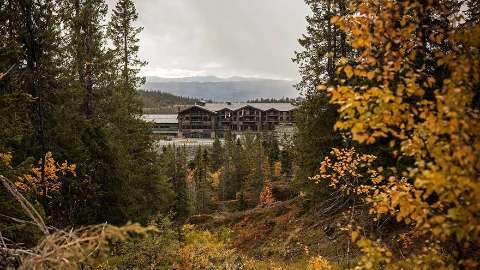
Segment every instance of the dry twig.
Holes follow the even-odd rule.
[[[149,232],[158,231],[154,226],[144,227],[137,224],[128,224],[122,227],[118,227],[106,224],[88,226],[77,229],[63,230],[49,230],[40,214],[10,182],[4,176],[0,175],[0,180],[4,186],[21,206],[24,212],[33,221],[28,221],[3,215],[13,220],[22,223],[34,224],[44,233],[45,237],[36,247],[31,250],[27,249],[19,249],[10,247],[5,242],[5,238],[0,234],[0,251],[21,258],[22,262],[19,270],[68,269],[79,269],[85,265],[91,265],[97,262],[106,254],[111,240],[125,240],[135,235],[144,235]]]

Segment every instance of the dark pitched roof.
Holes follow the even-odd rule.
[[[190,107],[186,109],[181,111],[182,112],[186,110],[191,108],[196,107],[215,113],[224,109],[228,109],[234,111],[241,109],[248,106],[255,108],[262,111],[266,111],[272,109],[280,111],[290,111],[298,108],[294,105],[289,103],[205,103],[205,106],[195,105]]]

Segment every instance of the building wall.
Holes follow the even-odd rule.
[[[294,123],[293,111],[279,111],[274,109],[263,111],[250,106],[245,107],[234,111],[227,109],[223,109],[216,112],[211,112],[198,107],[193,107],[187,110],[180,112],[178,116],[180,133],[182,137],[199,138],[212,138],[216,136],[223,137],[226,131],[230,131],[234,133],[242,133],[248,130],[255,132],[270,131],[274,130],[276,126],[283,124]]]

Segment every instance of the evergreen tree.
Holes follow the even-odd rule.
[[[241,191],[248,205],[252,206],[257,205],[260,193],[263,186],[264,175],[263,166],[264,162],[269,162],[262,144],[261,138],[251,133],[246,133],[242,141],[242,151],[241,162],[246,168],[246,174],[242,181]]]
[[[282,140],[282,144],[283,148],[280,152],[281,172],[281,173],[285,175],[290,176],[292,175],[294,170],[293,167],[293,162],[295,159],[295,147],[291,139],[286,138]]]
[[[145,82],[145,78],[138,76],[140,69],[147,64],[138,57],[139,47],[138,43],[139,41],[138,36],[144,28],[135,26],[138,16],[134,3],[130,0],[118,0],[112,12],[112,16],[108,26],[107,34],[113,44],[112,55],[112,60],[115,64],[114,74],[117,79],[116,84],[117,98],[121,99],[117,105],[124,105],[126,110],[131,113],[141,113],[139,102],[139,97],[136,90]]]
[[[212,171],[215,172],[219,170],[223,166],[224,158],[224,152],[220,139],[216,137],[213,143],[210,158],[210,166]]]
[[[12,0],[0,3],[0,14],[6,23],[0,25],[1,54],[0,67],[0,103],[9,105],[1,108],[4,113],[0,117],[2,128],[0,142],[1,150],[14,152],[14,166],[29,158],[33,160],[44,159],[46,151],[51,151],[58,159],[77,164],[77,175],[75,179],[70,176],[61,177],[62,188],[60,192],[46,196],[43,190],[37,198],[49,219],[55,221],[55,227],[103,222],[123,223],[129,220],[144,221],[151,213],[167,210],[172,198],[171,185],[161,176],[158,157],[153,148],[148,124],[140,120],[141,107],[136,96],[136,89],[142,80],[138,75],[138,69],[144,63],[137,59],[139,29],[133,26],[137,16],[132,4],[118,4],[107,32],[106,22],[107,6],[103,0],[30,1],[22,0]],[[127,44],[115,42],[124,32],[128,32]],[[116,27],[123,17],[127,18],[121,28]],[[112,40],[112,48],[107,48],[108,38]],[[117,70],[128,70],[119,75]]]
[[[313,185],[309,178],[317,173],[321,162],[327,156],[333,147],[337,147],[343,145],[343,138],[339,133],[335,132],[333,127],[337,118],[337,113],[334,107],[330,106],[325,107],[325,99],[319,95],[311,97],[301,105],[296,114],[297,126],[298,130],[294,141],[295,147],[292,152],[294,156],[295,163],[298,168],[295,172],[295,176],[293,184],[295,189],[307,192],[310,198],[319,199],[318,193],[326,192],[327,190],[319,185]]]
[[[182,222],[186,220],[192,213],[192,208],[187,183],[187,164],[185,148],[178,148],[174,146],[169,146],[164,148],[160,156],[161,175],[166,178],[165,182],[171,183],[173,187],[175,198],[173,204],[173,210],[175,211],[177,219]]]
[[[224,151],[225,155],[224,162],[224,170],[219,186],[220,194],[220,198],[223,200],[235,199],[237,194],[241,188],[242,182],[247,173],[245,164],[241,162],[242,148],[240,143],[234,137],[230,132],[227,132],[225,136],[225,142]]]
[[[117,188],[122,187],[117,182],[117,164],[111,146],[109,135],[106,131],[105,127],[109,126],[106,116],[105,106],[109,99],[109,90],[113,86],[112,77],[108,75],[108,58],[104,45],[106,43],[104,22],[107,11],[107,6],[103,0],[67,0],[61,2],[60,13],[64,27],[64,39],[62,56],[65,60],[63,66],[65,72],[62,78],[65,91],[62,95],[67,103],[62,109],[57,121],[64,124],[55,127],[57,146],[52,151],[77,164],[78,175],[81,181],[77,180],[65,181],[59,207],[58,220],[68,217],[67,224],[82,224],[108,220],[113,223],[119,223],[126,219],[117,195],[122,193]]]
[[[334,83],[336,79],[335,62],[342,57],[347,58],[351,55],[351,49],[346,41],[346,34],[330,22],[333,16],[347,15],[347,6],[352,1],[344,0],[305,0],[305,2],[313,13],[307,17],[307,26],[306,33],[298,40],[303,49],[302,51],[296,52],[293,61],[298,64],[301,77],[301,81],[296,87],[306,96],[317,94],[316,88],[323,82]]]
[[[342,58],[348,61],[352,56],[352,51],[346,40],[346,34],[331,23],[332,17],[347,14],[347,7],[351,1],[343,0],[336,1],[326,0],[304,0],[313,13],[307,17],[307,29],[305,34],[298,40],[303,50],[295,53],[294,62],[298,64],[301,81],[296,86],[299,91],[304,94],[305,98],[296,114],[298,131],[295,141],[296,150],[295,161],[298,168],[295,178],[295,185],[298,190],[307,191],[310,196],[324,189],[311,185],[307,178],[315,174],[321,161],[329,152],[331,148],[341,145],[343,141],[341,135],[333,130],[337,116],[336,107],[330,104],[328,96],[324,92],[316,91],[319,84],[334,85],[339,79],[336,72],[335,64]],[[312,196],[309,198],[319,198],[319,196]]]
[[[153,149],[152,141],[149,137],[150,131],[150,126],[139,118],[143,110],[137,90],[145,80],[139,76],[139,71],[146,63],[138,58],[139,42],[138,35],[144,29],[135,25],[138,14],[132,1],[119,0],[112,12],[112,16],[107,29],[107,37],[112,41],[113,47],[109,52],[109,71],[108,75],[112,77],[113,87],[112,97],[105,106],[113,126],[108,131],[115,140],[114,147],[115,155],[121,163],[121,170],[119,170],[119,177],[122,181],[122,187],[134,191],[133,194],[123,193],[125,197],[121,200],[123,204],[122,208],[127,208],[129,214],[147,213],[164,209],[172,199],[171,184],[159,176],[157,167],[156,154]],[[137,206],[133,209],[129,209],[133,205]],[[176,152],[175,156],[182,157]],[[152,205],[152,201],[157,203]]]
[[[271,163],[271,165],[275,162],[279,160],[280,156],[280,150],[278,141],[273,132],[269,132],[262,135],[262,146],[265,151],[268,158]]]
[[[18,1],[3,1],[0,5],[0,13],[3,19],[0,28],[2,34],[0,52],[1,57],[0,64],[0,103],[4,103],[2,116],[0,118],[3,131],[7,137],[2,136],[0,140],[0,148],[14,152],[14,163],[22,162],[27,159],[42,160],[42,164],[44,164],[44,154],[51,148],[54,134],[52,128],[59,103],[57,98],[61,88],[59,80],[62,71],[60,67],[61,61],[58,57],[60,39],[58,23],[57,7],[53,1]],[[34,198],[48,215],[53,211],[51,196],[47,196],[46,190],[39,190]],[[44,165],[41,164],[41,182],[44,182]]]
[[[199,147],[196,154],[194,164],[195,162],[194,177],[196,196],[196,206],[197,212],[201,213],[205,212],[209,210],[211,204],[212,190],[212,185],[208,165],[208,153],[206,149]]]

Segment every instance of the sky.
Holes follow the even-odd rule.
[[[140,36],[140,57],[150,63],[142,72],[145,76],[175,77],[198,76],[217,76],[221,77],[240,76],[259,77],[296,80],[298,76],[296,66],[291,60],[295,50],[299,49],[297,40],[305,30],[306,25],[305,18],[308,13],[307,8],[303,0],[135,0],[139,16],[138,25],[145,27]]]

